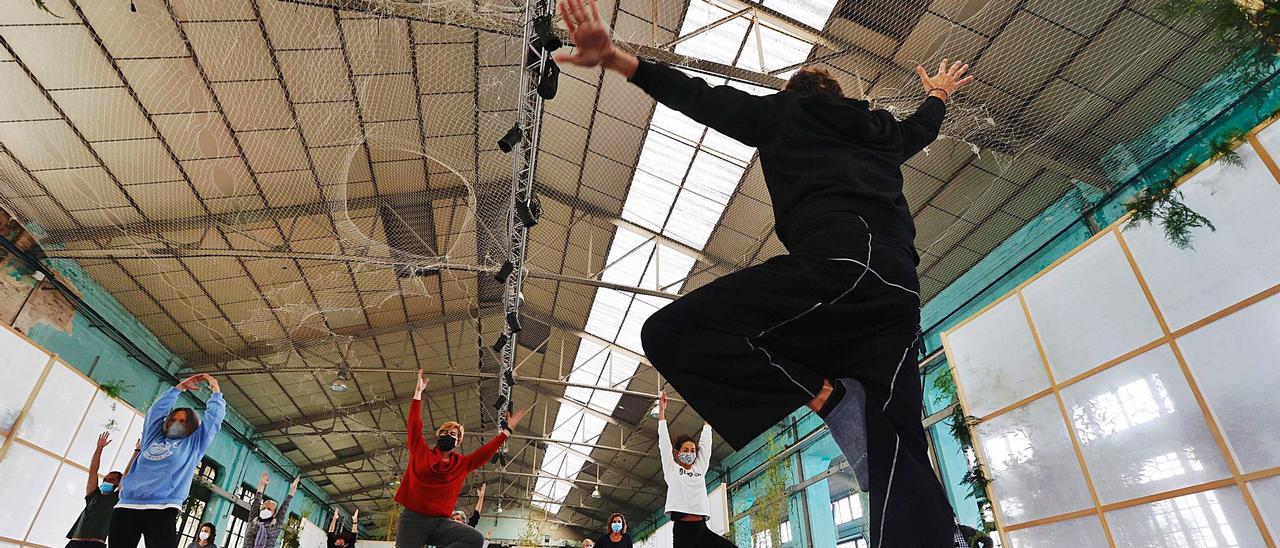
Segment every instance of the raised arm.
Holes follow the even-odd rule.
[[[699,78],[691,77],[666,65],[639,60],[636,56],[617,47],[610,38],[608,28],[601,18],[595,0],[559,0],[559,9],[571,34],[576,50],[574,54],[557,54],[556,61],[589,68],[599,66],[618,72],[662,104],[747,145],[760,146],[775,135],[775,122],[780,111],[778,95],[757,96],[726,85],[712,86]]]
[[[279,505],[276,511],[276,515],[281,517],[274,522],[278,527],[282,527],[285,523],[289,506],[297,490],[300,480],[300,476],[296,476],[292,483],[289,491],[287,495]]]
[[[135,449],[126,466],[126,469],[123,471],[122,478],[128,476],[134,464],[139,456],[141,452],[141,441],[140,439],[135,442]]]
[[[699,449],[698,459],[695,462],[695,467],[704,473],[709,467],[711,457],[713,440],[712,433],[712,429],[709,424],[705,424],[700,434],[698,445]]]
[[[162,431],[164,421],[172,409],[182,391],[195,388],[199,375],[195,375],[186,379],[176,386],[163,393],[152,405],[147,411],[141,438],[149,444],[163,435]]]
[[[484,501],[485,496],[487,488],[487,484],[482,483],[478,489],[477,494],[477,503],[475,507],[475,512],[482,512]]]
[[[260,479],[257,490],[253,493],[253,499],[250,506],[250,513],[245,532],[243,543],[243,548],[254,548],[256,538],[259,525],[258,515],[261,509],[265,489],[269,482],[268,472],[263,472]]]
[[[353,515],[352,530],[352,536],[354,537],[358,532],[359,512],[358,508]]]
[[[328,529],[328,533],[332,535],[335,531],[339,515],[338,510],[335,506],[333,509],[331,520]]]
[[[475,470],[489,462],[513,432],[527,412],[526,408],[511,414],[507,414],[506,428],[502,430],[488,442],[472,453],[464,456],[464,462],[469,472]]]
[[[926,99],[911,116],[900,122],[903,138],[903,160],[909,159],[936,139],[946,112],[946,102],[958,87],[966,85],[973,80],[972,76],[961,78],[970,65],[956,61],[948,67],[948,59],[943,59],[935,76],[929,76],[923,67],[917,65],[916,70],[928,95]]]
[[[419,368],[416,386],[407,419],[407,440],[410,458],[421,448],[426,446],[426,441],[423,435],[422,410],[422,394],[429,382],[425,377],[423,370]]]
[[[199,431],[205,448],[209,445],[220,430],[226,414],[226,403],[217,380],[212,375],[202,374],[200,379],[207,383],[212,393],[206,403],[205,416],[201,422]]]
[[[106,446],[110,443],[109,432],[104,432],[98,437],[88,470],[88,479],[86,491],[86,496],[90,495],[99,488],[99,478],[98,478],[102,452]]]
[[[666,418],[661,418],[658,422],[658,441],[659,459],[662,464],[663,473],[669,476],[674,473],[674,468],[676,465],[672,458],[672,444],[669,433]]]

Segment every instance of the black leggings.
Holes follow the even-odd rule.
[[[177,520],[179,509],[175,508],[148,510],[141,510],[125,508],[117,508],[113,511],[109,529],[108,545],[112,548],[137,548],[140,538],[145,539],[146,548],[176,548],[178,543]]]
[[[952,508],[931,466],[922,422],[922,387],[917,368],[919,335],[919,285],[911,248],[875,239],[864,230],[829,230],[807,240],[798,250],[714,280],[667,305],[648,318],[641,333],[645,354],[663,377],[734,449],[739,449],[815,397],[827,379],[854,378],[865,387],[870,484],[870,531],[874,546],[935,548],[952,546],[955,528]]]
[[[673,522],[673,548],[736,548],[735,544],[729,540],[711,531],[707,526],[705,520],[697,521],[683,521],[677,520]]]

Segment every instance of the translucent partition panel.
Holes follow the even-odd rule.
[[[0,362],[4,367],[4,382],[0,383],[0,432],[8,432],[12,427],[39,379],[49,360],[49,355],[7,329],[0,327]]]
[[[1056,380],[1062,381],[1117,357],[1161,336],[1162,332],[1115,235],[1108,233],[1028,285],[1023,291],[1037,333],[1043,345]]]
[[[1233,486],[1215,490],[1202,492],[1109,512],[1106,516],[1117,546],[1122,548],[1135,547],[1197,548],[1212,547],[1260,547],[1265,546],[1255,522],[1238,489]]]
[[[61,546],[66,544],[66,535],[85,505],[87,478],[86,471],[64,464],[58,472],[27,538],[28,542],[52,546]],[[44,493],[39,493],[30,498],[38,498]]]
[[[956,374],[962,384],[968,407],[965,411],[971,415],[981,417],[1014,403],[1049,386],[1049,381],[1019,298],[1014,294],[946,336]]]
[[[1094,506],[1054,396],[1047,396],[976,426],[977,439],[989,464],[992,490],[1006,526],[1082,509]]]
[[[92,456],[98,436],[104,432],[110,431],[111,443],[104,449],[103,462],[108,464],[114,461],[117,454],[125,444],[121,442],[135,414],[130,407],[120,402],[113,400],[103,392],[99,391],[93,396],[93,401],[67,454],[67,458],[83,466],[87,466]]]
[[[1107,504],[1230,477],[1230,471],[1171,349],[1166,344],[1062,389],[1062,394],[1101,502]]]
[[[1253,494],[1254,499],[1260,510],[1274,540],[1280,540],[1280,475],[1251,482],[1248,485]]]
[[[1255,135],[1270,156],[1274,159],[1280,159],[1280,124],[1272,124]]]
[[[1176,330],[1259,292],[1280,283],[1280,245],[1275,245],[1275,236],[1280,233],[1280,186],[1252,146],[1246,144],[1237,149],[1245,165],[1241,168],[1219,162],[1209,166],[1179,187],[1188,206],[1212,220],[1217,231],[1195,230],[1192,249],[1178,249],[1167,242],[1162,228],[1158,223],[1127,231],[1123,235],[1171,330]]]
[[[1098,547],[1107,546],[1108,542],[1099,520],[1094,514],[1089,516],[1022,529],[1007,533],[1012,548],[1058,548],[1066,546],[1085,547]]]
[[[27,415],[18,428],[18,437],[59,455],[64,455],[91,400],[96,389],[92,383],[74,372],[64,364],[57,362],[49,373]]]
[[[0,478],[5,478],[0,483],[0,536],[15,539],[23,539],[36,514],[40,499],[32,494],[42,494],[47,490],[59,465],[58,460],[37,451],[23,444],[14,442],[10,444],[7,454],[0,463]]]
[[[1280,392],[1280,375],[1276,367],[1276,356],[1280,356],[1280,296],[1273,296],[1181,337],[1177,342],[1197,382],[1243,471],[1247,473],[1280,465],[1280,435],[1260,435],[1259,427],[1271,428],[1280,423],[1280,407],[1277,403],[1277,396]]]
[[[128,424],[124,425],[125,432],[120,438],[118,442],[112,444],[119,443],[118,452],[110,467],[104,467],[103,472],[115,470],[123,472],[127,466],[129,460],[132,456],[135,443],[141,438],[141,432],[144,422],[143,415],[136,412],[132,412]]]

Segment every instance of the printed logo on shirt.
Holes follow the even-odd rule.
[[[677,472],[679,475],[691,477],[692,478],[701,477],[703,474],[699,472],[691,470],[687,470],[683,468],[678,467]]]
[[[153,442],[141,455],[148,460],[155,461],[160,461],[165,459],[174,454],[175,450],[182,440],[171,440],[166,439],[159,441]]]

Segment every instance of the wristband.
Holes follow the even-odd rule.
[[[945,97],[941,98],[944,102],[949,100],[949,92],[942,88],[930,88],[928,93],[932,94],[931,93],[935,91],[939,91],[943,93]]]

